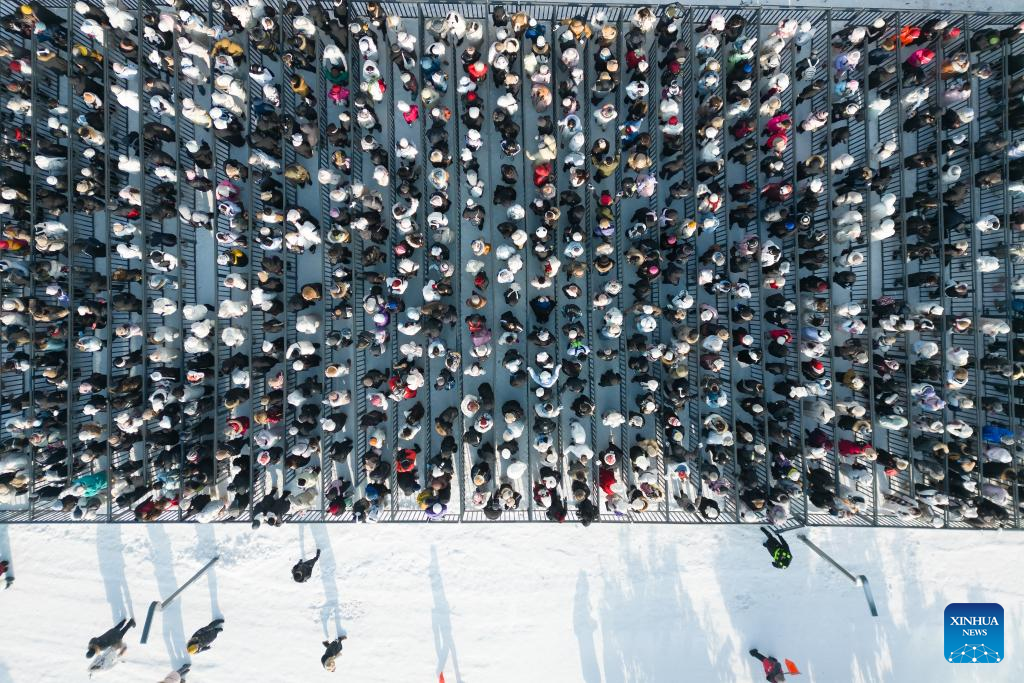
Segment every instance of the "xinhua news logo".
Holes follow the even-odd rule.
[[[1002,606],[996,603],[954,603],[947,606],[944,613],[944,636],[945,658],[948,663],[969,664],[1000,663],[1004,657],[1004,611]]]

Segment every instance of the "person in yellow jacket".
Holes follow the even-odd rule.
[[[215,43],[211,51],[211,56],[216,56],[219,54],[225,54],[235,59],[245,56],[245,51],[238,43],[226,38],[222,38]]]

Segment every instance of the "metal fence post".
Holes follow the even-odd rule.
[[[146,644],[155,613],[159,609],[161,612],[183,592],[187,588],[191,585],[212,567],[218,560],[220,556],[215,556],[198,571],[168,597],[162,601],[153,601],[148,608],[146,619],[141,636],[140,643]]]
[[[855,575],[841,565],[833,558],[826,553],[819,547],[809,540],[805,534],[799,534],[796,536],[816,554],[835,568],[853,583],[863,588],[870,612],[873,617],[877,617],[878,613],[869,582],[866,576],[862,575]]]

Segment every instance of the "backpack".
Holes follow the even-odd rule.
[[[785,548],[779,547],[772,553],[773,559],[773,565],[777,568],[787,568],[790,564],[792,557],[791,552]]]

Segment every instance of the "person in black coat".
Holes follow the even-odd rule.
[[[321,555],[321,550],[317,549],[315,556],[311,559],[307,560],[301,560],[294,565],[292,569],[292,577],[295,582],[302,583],[308,580],[311,576],[314,567]]]
[[[335,671],[336,663],[336,658],[341,655],[342,649],[342,642],[347,639],[347,636],[343,635],[332,641],[323,641],[323,644],[326,649],[324,654],[321,658],[321,662],[324,669],[331,672]]]
[[[90,639],[86,656],[87,658],[91,658],[97,654],[110,647],[114,647],[121,643],[127,632],[135,626],[135,620],[132,618],[123,620],[110,629],[99,636]]]
[[[189,654],[196,654],[210,649],[212,644],[223,629],[224,618],[213,620],[207,625],[197,630],[188,641],[187,650]]]

